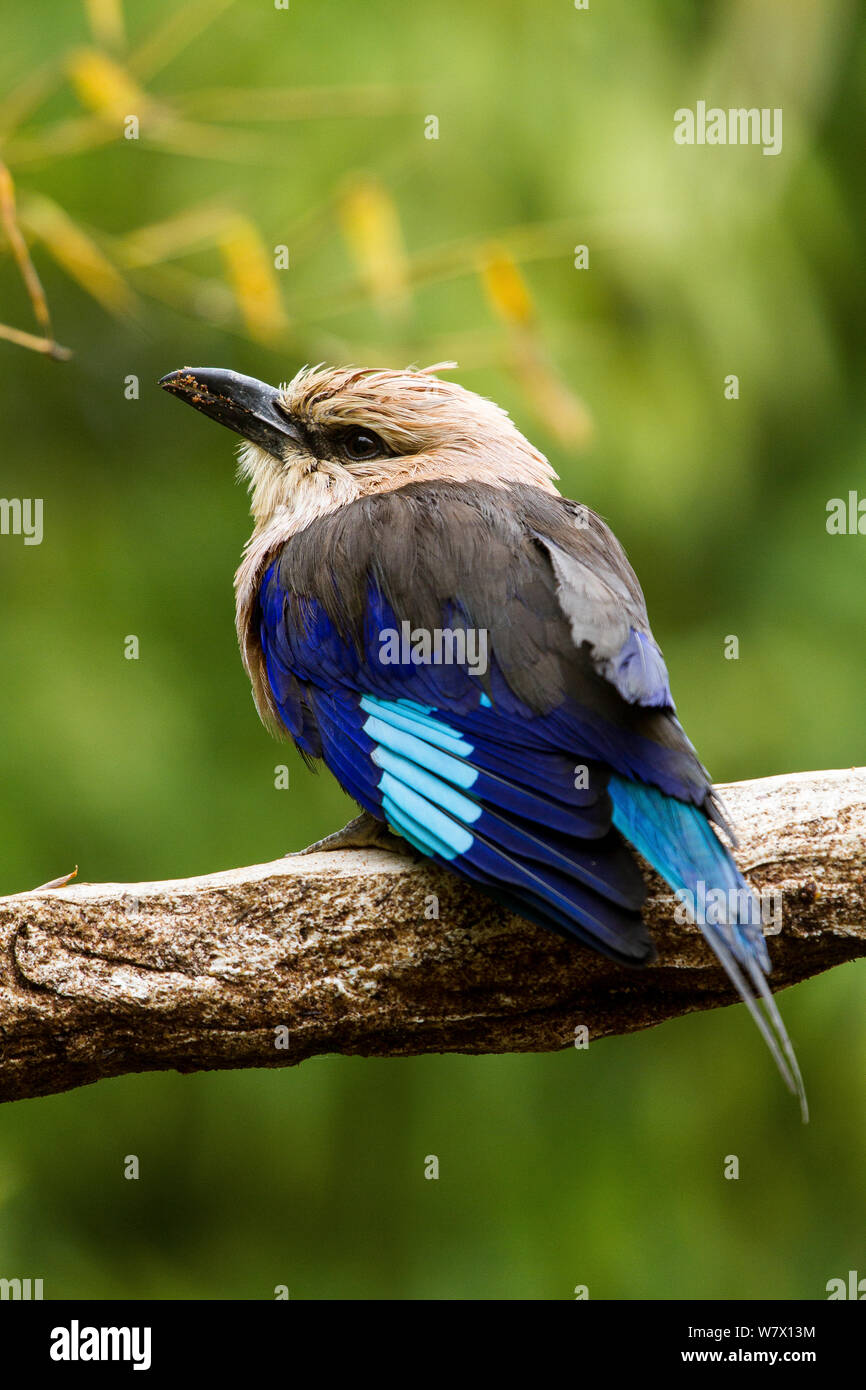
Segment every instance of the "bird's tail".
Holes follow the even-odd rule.
[[[668,796],[660,790],[613,775],[609,787],[614,806],[613,821],[617,828],[676,892],[702,932],[757,1025],[789,1090],[798,1097],[804,1122],[808,1121],[808,1106],[798,1060],[766,979],[771,967],[761,925],[760,901],[738,870],[728,849],[722,844],[701,809]]]

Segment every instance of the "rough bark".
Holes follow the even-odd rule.
[[[494,907],[448,874],[378,849],[316,853],[191,879],[139,884],[77,884],[0,898],[0,1100],[42,1095],[130,1072],[291,1065],[317,1054],[408,1055],[430,1052],[506,1052],[552,1050],[573,1044],[575,1026],[585,1024],[592,1038],[639,1029],[685,1013],[730,1003],[734,996],[696,926],[675,921],[673,899],[654,876],[646,916],[659,948],[659,963],[640,971],[622,968]],[[866,953],[866,768],[775,777],[720,788],[740,838],[739,862],[756,887],[782,894],[782,927],[769,929],[776,990]],[[438,918],[430,916],[433,894],[438,902]]]

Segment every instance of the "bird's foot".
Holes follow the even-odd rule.
[[[302,850],[288,853],[295,855],[305,855],[318,852],[360,848],[381,848],[393,853],[412,856],[415,852],[408,842],[392,833],[385,824],[366,812],[362,812],[341,829],[311,844]]]

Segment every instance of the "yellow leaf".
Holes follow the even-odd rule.
[[[374,177],[360,176],[347,183],[338,199],[338,211],[342,230],[366,290],[385,314],[405,311],[409,301],[409,281],[407,257],[397,208],[388,190]]]
[[[219,238],[219,245],[228,277],[247,330],[251,337],[266,344],[273,344],[279,341],[288,326],[272,254],[264,244],[256,227],[245,217],[236,214],[225,227]]]
[[[89,294],[111,312],[118,315],[132,313],[136,305],[136,297],[119,272],[89,234],[79,227],[59,205],[42,195],[29,195],[20,208],[19,221],[40,240],[54,260]]]
[[[68,59],[68,68],[75,92],[81,104],[88,109],[116,120],[121,120],[127,115],[134,114],[140,116],[149,104],[149,98],[132,78],[124,67],[105,54],[95,49],[82,49],[73,52]]]
[[[489,302],[499,318],[509,324],[526,325],[532,322],[535,316],[533,301],[527,284],[516,262],[506,249],[492,246],[483,258],[481,270],[483,284]]]
[[[97,43],[106,48],[119,49],[124,46],[124,19],[121,0],[85,0],[85,8],[90,29]]]
[[[121,242],[124,264],[136,268],[161,263],[168,259],[215,245],[221,234],[235,217],[221,202],[209,202],[188,209],[172,217],[137,229],[127,234]]]

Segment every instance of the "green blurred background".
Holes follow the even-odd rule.
[[[84,880],[169,878],[270,859],[342,825],[352,807],[327,774],[314,775],[259,727],[235,646],[231,577],[250,523],[228,436],[158,392],[155,378],[184,363],[222,365],[278,382],[309,360],[397,365],[457,358],[459,381],[500,401],[561,472],[563,489],[609,518],[641,577],[685,725],[718,781],[863,763],[864,537],[827,535],[826,503],[864,482],[864,10],[839,0],[649,0],[594,5],[480,0],[259,3],[64,3],[2,7],[0,154],[14,178],[19,216],[68,362],[0,341],[4,497],[44,497],[44,544],[2,537],[2,892],[24,890],[78,865]],[[823,1298],[827,1279],[865,1268],[864,969],[862,962],[788,990],[780,1001],[805,1073],[814,1119],[805,1129],[742,1007],[694,1016],[576,1053],[488,1058],[318,1059],[286,1072],[140,1075],[5,1108],[0,1117],[0,1276],[44,1277],[46,1297],[268,1298],[283,1283],[295,1298],[567,1298],[583,1283],[593,1298]],[[673,111],[703,98],[711,105],[784,108],[784,152],[674,145]],[[15,261],[1,242],[0,320],[39,335]],[[289,759],[291,790],[274,790],[274,764]],[[123,1180],[123,1156],[140,1155],[141,1180]],[[723,1180],[724,1155],[740,1155],[740,1181]],[[424,1181],[424,1156],[439,1155],[441,1180]],[[139,636],[140,660],[123,659],[126,635]],[[140,116],[140,139],[122,138],[127,115]],[[740,399],[724,399],[727,374],[740,376]],[[739,661],[722,656],[729,634],[740,637]],[[589,270],[573,267],[578,244],[589,246]],[[289,269],[273,270],[278,245],[289,247]],[[140,378],[140,399],[124,398],[127,376]]]

